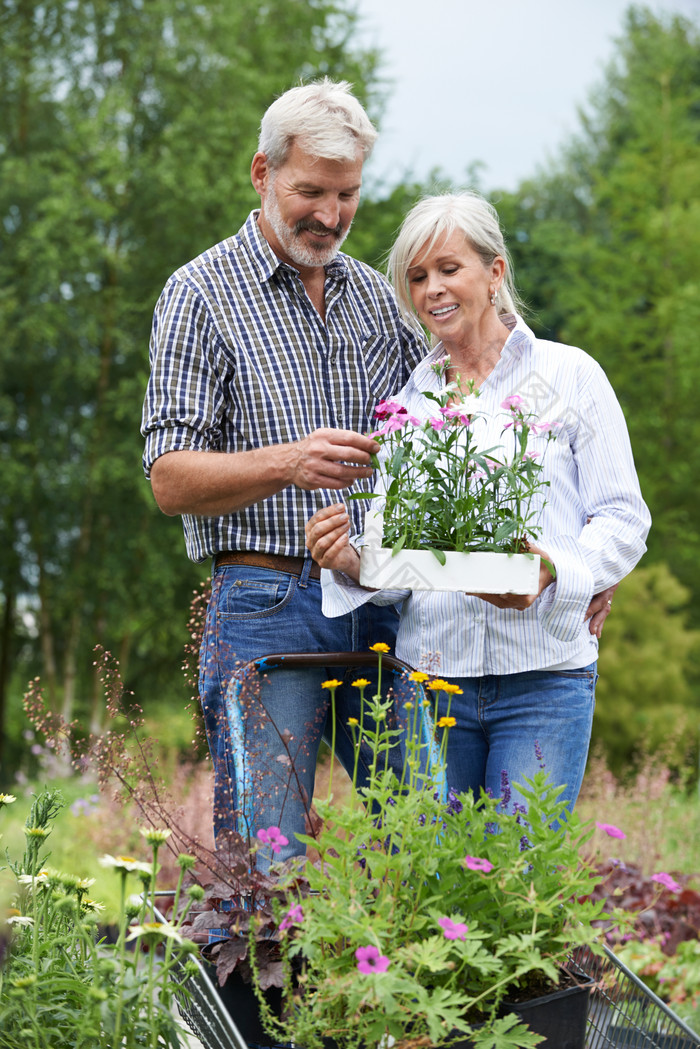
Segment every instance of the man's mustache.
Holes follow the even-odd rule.
[[[343,231],[341,222],[335,227],[331,228],[327,227],[323,224],[314,220],[303,219],[298,222],[295,227],[295,233],[298,234],[304,230],[307,230],[313,233],[324,235],[325,234],[331,234],[337,237],[341,235]]]

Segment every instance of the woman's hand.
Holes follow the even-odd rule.
[[[313,559],[323,568],[341,571],[359,583],[360,560],[359,555],[349,542],[350,519],[343,504],[334,504],[318,511],[306,524],[305,529],[306,545]]]
[[[600,640],[602,633],[604,623],[612,608],[612,598],[619,584],[616,584],[603,591],[593,597],[589,605],[584,618],[589,621],[589,632]]]
[[[533,605],[539,595],[555,580],[545,562],[550,557],[545,551],[530,543],[528,552],[541,555],[539,579],[539,588],[536,594],[474,594],[469,596],[475,596],[502,609],[525,610]]]

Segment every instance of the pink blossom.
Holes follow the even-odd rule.
[[[604,832],[609,836],[613,838],[622,839],[626,839],[626,833],[621,830],[612,824],[604,823],[596,821],[596,827],[600,830]]]
[[[531,424],[531,429],[534,435],[542,435],[552,433],[562,425],[561,422],[555,421],[544,421]]]
[[[280,931],[286,930],[296,924],[300,923],[303,919],[303,910],[301,904],[297,904],[292,906],[282,920],[279,926]]]
[[[660,872],[651,876],[651,880],[660,884],[671,891],[679,894],[682,890],[682,886],[673,879],[672,876],[664,872]]]
[[[397,431],[403,428],[410,419],[407,415],[400,416],[394,415],[386,419],[381,427],[369,436],[373,438],[380,436],[384,436]]]
[[[272,826],[266,829],[261,829],[257,831],[257,836],[259,840],[265,844],[269,844],[273,853],[280,853],[281,847],[288,844],[288,840],[281,832],[280,827]]]
[[[519,395],[515,394],[506,398],[501,404],[501,408],[515,412],[521,411],[525,406],[525,400]]]
[[[480,871],[486,873],[490,872],[493,868],[493,864],[487,860],[467,855],[462,862],[467,869],[474,871]]]
[[[432,417],[429,421],[430,425],[434,430],[439,432],[441,430],[445,427],[446,423],[445,418],[436,417]]]
[[[379,402],[375,409],[375,416],[381,420],[391,415],[407,415],[407,409],[397,401],[385,400]]]
[[[523,456],[523,460],[531,460],[533,461],[541,457],[539,452],[526,451]]]
[[[386,972],[390,964],[389,958],[380,954],[379,950],[374,945],[370,945],[365,947],[358,947],[355,952],[357,960],[357,968],[362,973]]]
[[[467,924],[452,921],[449,917],[445,916],[438,920],[438,925],[442,928],[445,938],[451,940],[460,939],[465,941],[468,928]]]

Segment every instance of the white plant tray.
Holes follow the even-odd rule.
[[[380,589],[436,590],[496,594],[538,594],[540,555],[483,552],[446,552],[446,563],[442,566],[433,553],[427,550],[403,550],[393,557],[391,549],[381,547],[383,522],[381,513],[368,513],[365,520],[365,544],[360,553],[360,583],[365,586]]]

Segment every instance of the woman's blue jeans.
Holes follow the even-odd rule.
[[[447,753],[447,775],[449,787],[458,793],[470,790],[477,793],[482,786],[494,797],[503,797],[510,787],[510,804],[525,802],[513,784],[522,783],[542,768],[549,774],[551,784],[565,787],[561,797],[572,810],[579,793],[587,759],[595,701],[596,667],[594,663],[581,669],[558,671],[534,671],[514,674],[452,679],[463,691],[463,695],[441,696],[440,714],[446,714],[449,699],[450,714],[456,719],[456,725],[450,729]]]
[[[356,754],[347,718],[360,716],[360,690],[350,683],[363,676],[373,682],[366,690],[367,698],[376,692],[376,669],[319,666],[311,669],[270,668],[263,673],[240,674],[241,665],[268,654],[294,652],[367,652],[374,642],[385,642],[393,650],[399,617],[394,607],[366,605],[349,615],[332,619],[322,616],[320,581],[308,578],[309,560],[300,578],[287,573],[240,565],[227,565],[215,570],[200,659],[200,696],[215,775],[214,822],[217,844],[222,830],[233,829],[254,841],[258,829],[278,826],[290,843],[273,856],[268,846],[258,852],[258,867],[264,868],[271,859],[281,860],[305,851],[294,835],[305,831],[313,792],[317,754],[322,737],[331,741],[330,692],[320,686],[331,677],[344,682],[336,691],[336,755],[351,775]],[[367,767],[363,754],[358,771],[360,784],[366,779]],[[395,683],[395,675],[384,675],[382,691]],[[392,764],[400,766],[401,756],[398,746]]]

